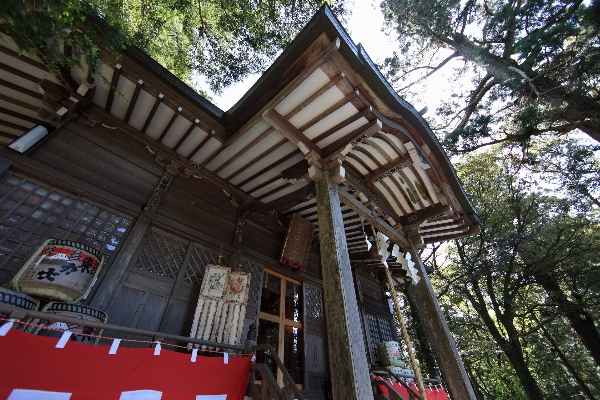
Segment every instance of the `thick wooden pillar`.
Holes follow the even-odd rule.
[[[443,374],[450,393],[453,399],[458,399],[465,400],[469,399],[476,400],[475,394],[452,336],[450,332],[423,264],[416,250],[411,243],[410,251],[418,269],[420,272],[421,278],[415,289],[416,297],[420,311],[424,317],[424,324],[426,328]]]
[[[337,400],[355,400],[373,399],[365,348],[351,269],[338,193],[334,186],[329,181],[329,174],[324,172],[323,181],[316,183],[319,234],[324,294],[324,302],[328,351],[333,398]]]

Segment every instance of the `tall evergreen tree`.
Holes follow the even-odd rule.
[[[598,342],[584,339],[598,334],[596,325],[599,308],[597,293],[600,276],[598,272],[600,241],[598,221],[574,210],[568,198],[561,198],[545,193],[540,175],[533,175],[523,170],[522,163],[513,163],[509,154],[491,151],[470,157],[458,166],[457,170],[483,222],[482,231],[477,235],[458,240],[449,247],[445,267],[439,269],[442,301],[449,305],[446,309],[451,328],[460,331],[458,341],[478,390],[487,399],[499,395],[514,398],[545,399],[554,396],[572,396],[586,391],[570,383],[580,378],[594,388],[594,358]],[[503,377],[492,365],[485,365],[481,354],[497,355],[497,363],[507,362],[521,386],[517,388],[508,380],[496,392],[488,387],[494,380],[489,375]],[[578,352],[576,361],[539,353],[544,344],[557,349],[569,347],[564,341],[574,341],[583,352]],[[578,335],[550,335],[551,326],[561,327],[559,332],[574,330]],[[574,366],[571,371],[560,368],[560,364]],[[555,368],[547,370],[553,359]]]
[[[552,134],[560,135],[578,128],[600,142],[600,1],[592,0],[589,5],[582,0],[530,0],[491,1],[483,0],[383,0],[381,5],[389,28],[397,34],[401,52],[386,60],[384,67],[390,80],[400,89],[406,89],[416,82],[431,75],[455,59],[463,62],[454,70],[462,87],[456,88],[453,98],[440,110],[445,122],[438,128],[447,133],[444,140],[448,150],[461,153],[494,143],[528,143],[532,136]],[[473,84],[470,88],[465,84],[470,78]]]

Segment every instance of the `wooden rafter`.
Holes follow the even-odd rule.
[[[265,138],[275,130],[271,127],[257,137],[248,144],[242,148],[234,154],[230,154],[228,159],[223,163],[216,169],[214,171],[216,174],[226,167],[231,163],[235,161],[237,156],[244,153]],[[226,148],[222,148],[221,151],[225,151]]]
[[[402,201],[397,197],[400,196],[398,195],[403,196],[403,191],[399,189],[400,190],[394,190],[394,189],[390,187],[388,183],[384,181],[380,181],[380,182],[387,190],[392,196],[394,200],[400,209],[404,214],[410,213],[412,212],[412,208],[408,209],[407,210],[405,206],[403,206]],[[394,182],[393,183],[398,187],[398,183]],[[406,202],[410,205],[410,199]]]
[[[382,122],[376,119],[356,129],[338,140],[323,148],[323,155],[327,158],[332,158],[339,154],[343,155],[350,151],[355,146],[376,133],[382,128]]]
[[[20,100],[2,93],[0,93],[0,100],[2,100],[20,107],[28,109],[32,111],[37,111],[40,107]]]
[[[23,132],[28,130],[31,128],[13,123],[8,121],[0,120],[0,125],[3,126],[13,129],[21,131],[23,131]]]
[[[44,96],[38,92],[27,89],[20,86],[11,82],[5,81],[7,80],[0,79],[0,86],[7,87],[5,88],[11,89],[23,94],[37,99],[40,99]]]
[[[0,113],[14,117],[22,120],[36,124],[40,122],[40,119],[28,116],[24,114],[11,110],[7,109],[3,107],[0,107]]]
[[[193,158],[194,155],[211,139],[212,135],[210,134],[209,134],[189,153],[188,157],[189,159]]]
[[[162,102],[164,98],[164,95],[160,94],[159,94],[148,116],[147,117],[145,122],[141,130],[141,131],[145,133],[155,114],[158,108]]]
[[[407,227],[411,225],[418,225],[422,223],[428,219],[436,216],[440,214],[446,213],[450,211],[450,207],[447,205],[443,205],[439,204],[434,207],[416,211],[408,215],[402,216],[399,221],[402,226]],[[435,224],[431,226],[436,226]]]
[[[358,97],[358,95],[356,92],[352,92],[325,110],[323,112],[304,124],[304,125],[298,128],[298,131],[303,132],[307,129],[336,111],[340,108]]]
[[[40,78],[38,78],[23,71],[12,67],[2,63],[0,63],[0,69],[5,71],[9,73],[24,79],[36,84],[40,81]]]
[[[108,112],[112,111],[111,110],[113,101],[118,82],[122,71],[121,70],[122,68],[120,64],[116,64],[113,70],[113,74],[106,103],[105,110]]]
[[[295,144],[306,154],[311,150],[315,152],[322,157],[322,150],[310,140],[299,130],[276,111],[272,109],[267,109],[262,115],[263,119],[285,136],[289,140]]]
[[[297,106],[284,116],[288,120],[291,118],[323,94],[334,86],[343,79],[345,76],[342,72],[333,78]]]
[[[168,123],[163,130],[163,131],[157,140],[158,142],[162,142],[162,141],[171,127],[175,121],[181,114],[180,114],[182,110],[180,106],[174,113],[172,117]]]
[[[371,107],[367,107],[362,110],[358,112],[350,117],[324,132],[313,139],[314,142],[318,144],[321,141],[348,125],[354,122],[363,117],[368,117],[371,112]]]
[[[129,123],[133,110],[137,101],[143,85],[144,81],[140,79],[136,82],[136,86],[135,88],[128,106],[128,108],[124,118],[125,123]]]
[[[272,103],[271,108],[274,108],[299,86],[302,82],[326,61],[333,54],[337,52],[341,43],[340,38],[334,39],[325,50],[313,61],[291,82],[276,96],[276,100]]]
[[[177,151],[177,150],[185,140],[191,133],[197,125],[198,121],[199,120],[195,120],[190,126],[187,130],[182,136],[174,147],[173,150]],[[206,135],[209,136],[210,136],[210,134]]]
[[[227,176],[225,179],[229,179],[237,174],[241,171],[256,163],[267,155],[271,153],[277,149],[288,142],[287,139],[282,139],[269,148],[246,163],[238,168]]]
[[[363,204],[349,193],[344,187],[337,186],[338,194],[339,192],[340,201],[353,210],[367,221],[373,226],[382,232],[397,244],[407,246],[408,242],[404,235],[396,230],[385,221],[376,215]]]
[[[363,177],[365,181],[371,181],[378,178],[382,178],[381,175],[383,175],[387,172],[392,170],[396,168],[407,164],[411,162],[411,159],[408,153],[378,168],[372,172]]]
[[[0,137],[9,139],[11,141],[16,139],[20,137],[21,136],[10,133],[2,131],[0,131]]]
[[[284,155],[274,162],[263,168],[251,176],[247,178],[243,181],[237,184],[236,187],[240,188],[249,182],[253,180],[267,171],[279,165],[295,155],[300,153],[300,150],[297,149],[288,154]]]

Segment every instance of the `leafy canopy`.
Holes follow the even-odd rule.
[[[278,52],[285,48],[326,0],[297,1],[293,0],[270,0],[266,1],[244,0],[229,1],[211,0],[76,0],[69,1],[48,0],[7,0],[0,3],[0,26],[17,44],[21,52],[35,55],[41,58],[55,74],[59,73],[61,65],[89,68],[94,74],[98,60],[98,45],[112,52],[124,48],[127,43],[140,48],[185,82],[192,85],[194,76],[203,75],[213,90],[218,92],[228,85],[242,79],[249,74],[262,71],[268,67]],[[342,19],[347,14],[342,1],[331,5],[334,12]],[[65,56],[61,50],[65,42],[72,48],[72,56]]]
[[[439,111],[443,122],[436,128],[446,133],[444,144],[448,150],[459,153],[468,152],[485,145],[508,142],[527,145],[533,136],[552,134],[560,135],[578,128],[600,142],[600,0],[592,0],[589,5],[580,0],[483,1],[475,0],[384,0],[381,4],[388,28],[396,34],[400,47],[400,52],[387,59],[382,67],[390,80],[399,90],[407,92],[417,83],[423,81],[446,66],[452,66],[454,82],[458,83],[453,95]]]

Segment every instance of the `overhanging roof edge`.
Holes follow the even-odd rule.
[[[458,176],[454,168],[441,144],[425,120],[413,106],[399,96],[375,65],[362,45],[359,45],[359,52],[358,56],[363,60],[364,65],[368,65],[370,68],[357,71],[376,92],[382,101],[396,112],[402,115],[421,136],[425,143],[427,144],[438,160],[442,158],[445,162],[454,179],[449,182],[453,191],[464,194],[458,197],[463,209],[468,217],[474,225],[481,225],[482,223],[466,193]],[[369,75],[374,75],[369,79]]]

